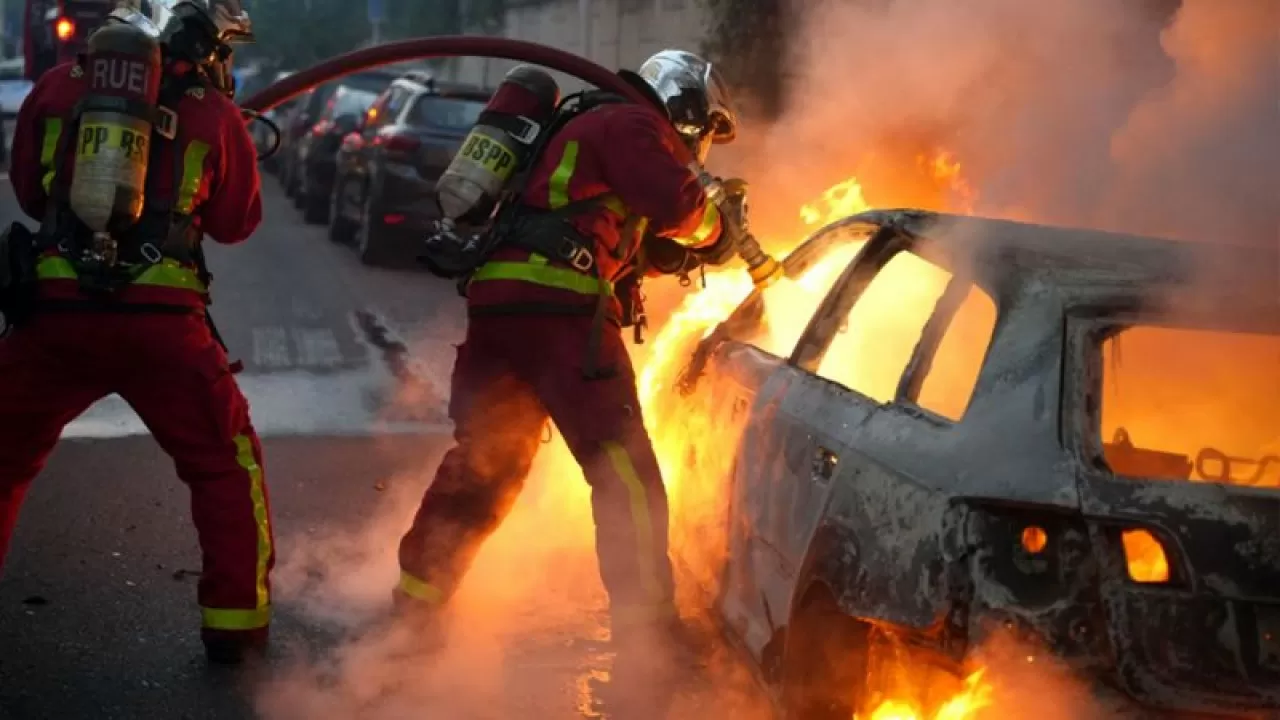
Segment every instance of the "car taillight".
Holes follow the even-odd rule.
[[[384,215],[383,220],[384,224],[389,225],[396,225],[403,224],[406,219],[406,215],[395,213]]]
[[[1169,560],[1163,544],[1152,532],[1143,529],[1122,530],[1121,537],[1129,579],[1136,583],[1143,584],[1167,584],[1171,579]]]
[[[329,132],[334,127],[334,123],[328,120],[322,120],[314,125],[312,129],[312,134],[315,136],[321,136]]]
[[[385,143],[385,147],[388,152],[406,154],[416,152],[420,146],[420,141],[413,137],[396,135],[389,137]]]
[[[59,40],[64,41],[71,39],[75,32],[75,24],[71,19],[63,17],[58,19],[55,24],[55,34]]]

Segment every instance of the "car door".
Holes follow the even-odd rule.
[[[365,140],[362,150],[364,160],[363,165],[366,174],[365,183],[365,196],[366,200],[377,195],[386,154],[383,146],[389,130],[396,123],[413,93],[410,89],[399,85],[393,85],[385,95],[385,102],[370,116],[363,134]]]
[[[735,478],[737,513],[744,518],[739,535],[740,579],[736,601],[747,636],[759,642],[774,634],[788,616],[818,533],[834,501],[845,501],[841,509],[867,533],[850,541],[848,552],[865,552],[862,562],[884,559],[884,574],[898,566],[887,561],[900,549],[909,556],[915,548],[892,546],[903,525],[919,523],[923,539],[947,510],[947,496],[915,482],[917,468],[892,466],[875,449],[882,444],[906,447],[933,432],[944,433],[965,414],[994,332],[997,315],[994,300],[970,279],[957,276],[917,254],[890,228],[872,237],[858,258],[845,269],[809,320],[787,362],[767,382],[753,406]],[[905,615],[928,615],[929,611],[909,590],[919,578],[876,577],[877,589],[898,600]],[[919,516],[904,517],[905,507]]]
[[[366,112],[357,134],[344,139],[342,168],[340,172],[342,179],[341,187],[336,190],[344,200],[344,214],[351,219],[357,219],[366,197],[372,159],[371,143],[388,112],[388,107],[395,88],[391,87],[383,91]]]
[[[1122,664],[1135,670],[1124,677],[1129,692],[1155,702],[1188,690],[1187,698],[1227,693],[1272,709],[1280,699],[1280,528],[1280,409],[1274,400],[1280,395],[1280,320],[1273,309],[1237,301],[1227,309],[1203,316],[1131,310],[1158,307],[1157,302],[1139,302],[1107,314],[1091,306],[1068,319],[1068,360],[1071,368],[1064,412],[1069,442],[1077,456],[1081,499],[1100,564],[1100,590],[1106,609],[1106,632]]]

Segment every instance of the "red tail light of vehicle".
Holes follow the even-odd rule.
[[[421,144],[419,140],[411,136],[395,135],[388,138],[385,142],[385,148],[388,153],[409,154],[416,152],[419,148]]]
[[[75,24],[71,19],[63,17],[57,20],[54,27],[56,37],[61,41],[66,41],[71,39],[75,33]]]
[[[329,120],[321,120],[314,125],[312,129],[312,134],[318,137],[324,135],[332,130],[334,126],[333,122]]]
[[[384,215],[383,220],[384,224],[389,225],[399,225],[404,223],[406,219],[406,215],[395,213]]]

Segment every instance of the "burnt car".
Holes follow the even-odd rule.
[[[825,227],[784,260],[792,286],[754,292],[698,345],[683,375],[684,400],[703,424],[678,429],[686,438],[672,491],[674,543],[730,635],[748,652],[787,718],[866,718],[890,664],[937,669],[958,678],[967,659],[1000,636],[1063,667],[1119,710],[1158,717],[1278,717],[1280,712],[1280,254],[1275,249],[1183,242],[904,210],[866,212]]]
[[[327,223],[336,171],[337,155],[344,138],[361,127],[366,113],[377,97],[376,93],[343,86],[337,89],[311,129],[299,139],[297,148],[298,180],[297,199],[301,206],[304,222],[312,224]]]
[[[361,262],[370,265],[387,265],[408,259],[440,212],[434,197],[435,182],[447,167],[489,99],[492,91],[470,86],[439,83],[423,72],[411,72],[395,80],[370,108],[363,126],[345,139],[337,157],[337,175],[330,200],[330,238],[336,242],[355,244]]]

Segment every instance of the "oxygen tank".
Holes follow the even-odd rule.
[[[503,188],[514,172],[528,161],[540,134],[553,118],[560,99],[560,89],[548,72],[523,64],[509,71],[479,116],[478,120],[436,185],[437,196],[444,219],[455,220],[469,214],[487,213],[500,196]]]
[[[88,86],[76,140],[74,173],[69,198],[72,209],[81,221],[99,237],[124,231],[139,221],[143,208],[153,113],[157,108],[161,71],[161,50],[157,41],[141,30],[130,25],[113,23],[102,26],[89,37],[85,66]]]

